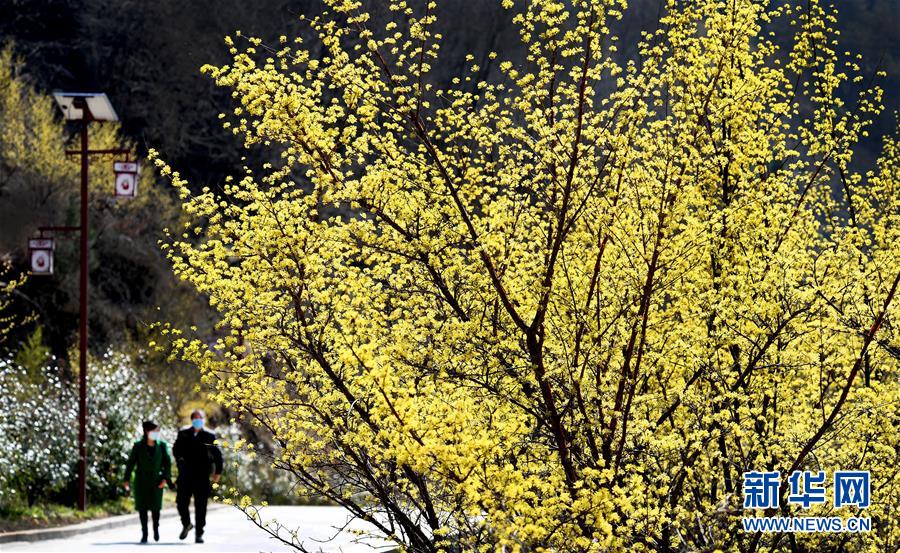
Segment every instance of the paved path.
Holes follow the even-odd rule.
[[[139,544],[140,526],[136,513],[133,526],[90,532],[62,540],[49,540],[29,543],[17,542],[0,544],[0,552],[4,553],[17,551],[74,553],[79,552],[160,552],[186,553],[203,552],[286,552],[297,550],[271,538],[251,522],[237,508],[229,507],[209,512],[203,544],[194,544],[193,532],[185,541],[177,540],[181,527],[177,516],[160,521],[160,542],[154,544],[151,533],[149,545]],[[348,520],[347,512],[339,507],[299,507],[268,507],[261,511],[263,520],[274,519],[289,528],[297,528],[299,537],[309,551],[356,553],[384,551],[391,549],[390,544],[369,538],[363,544],[353,531],[367,528],[364,523],[355,520],[348,530],[338,531]]]

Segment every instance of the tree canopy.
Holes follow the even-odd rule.
[[[307,21],[315,40],[283,37],[275,44],[237,34],[227,40],[234,60],[204,70],[237,101],[224,125],[249,147],[267,147],[277,160],[228,182],[221,191],[192,192],[187,182],[161,159],[156,162],[178,189],[191,222],[165,246],[177,274],[210,298],[225,336],[212,345],[177,328],[168,329],[178,356],[198,364],[220,402],[270,430],[284,449],[274,463],[294,476],[305,492],[337,501],[410,550],[603,551],[729,550],[893,550],[900,544],[898,481],[897,289],[900,278],[900,151],[895,137],[886,138],[877,166],[859,173],[849,165],[871,121],[883,108],[878,76],[866,75],[837,41],[834,10],[814,0],[801,6],[777,2],[669,1],[658,28],[631,45],[620,45],[612,25],[627,7],[621,0],[502,2],[518,30],[525,56],[514,60],[490,52],[502,74],[484,81],[473,57],[447,87],[429,77],[443,60],[433,4],[390,3],[391,21],[376,26],[358,1],[328,0],[326,14]],[[871,534],[786,536],[740,532],[742,473],[755,470],[842,470],[872,471]],[[849,517],[825,504],[810,512]],[[638,55],[624,61],[615,51],[632,47]]]

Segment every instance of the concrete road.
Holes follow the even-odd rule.
[[[244,514],[234,507],[227,507],[210,511],[202,544],[194,544],[193,531],[184,542],[178,539],[181,526],[178,517],[163,519],[160,524],[160,541],[154,544],[151,532],[149,544],[139,544],[140,526],[137,515],[134,515],[134,525],[81,534],[67,539],[32,542],[17,542],[0,544],[0,552],[4,553],[17,551],[74,553],[79,552],[160,552],[186,553],[215,552],[288,552],[297,550],[273,539],[249,520]],[[262,520],[276,519],[283,526],[298,530],[298,538],[309,551],[355,553],[388,551],[392,544],[371,538],[360,538],[355,531],[370,528],[357,520],[342,530],[348,521],[347,511],[337,507],[299,507],[269,507],[261,510]]]

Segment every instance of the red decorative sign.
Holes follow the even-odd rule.
[[[55,245],[52,238],[29,239],[30,274],[35,275],[49,275],[53,274],[53,253]]]
[[[137,180],[140,168],[137,162],[123,162],[114,162],[114,171],[116,176],[115,181],[115,197],[132,197],[136,196]]]

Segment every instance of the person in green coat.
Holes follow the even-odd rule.
[[[148,511],[152,514],[154,539],[159,542],[159,518],[164,488],[171,482],[171,463],[167,444],[159,438],[160,426],[152,421],[144,421],[142,425],[145,436],[134,443],[126,463],[125,478],[125,488],[133,490],[135,507],[139,514],[142,530],[141,543],[147,543],[148,531]],[[134,471],[134,484],[130,483]]]

